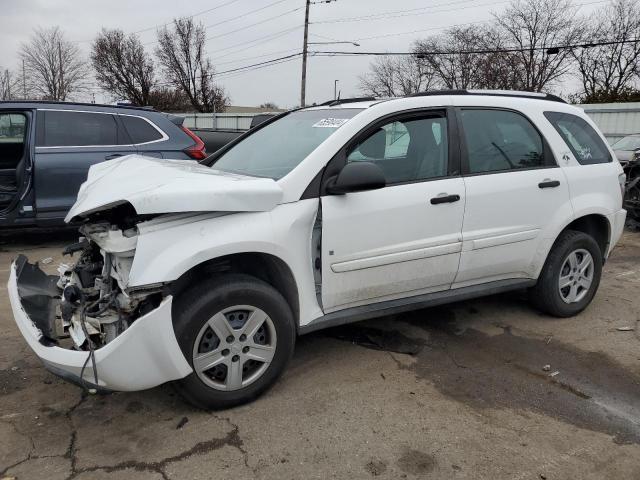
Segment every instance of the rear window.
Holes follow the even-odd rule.
[[[36,145],[45,147],[70,146],[114,146],[119,144],[118,126],[115,116],[110,114],[68,111],[46,111],[40,110],[38,114]]]
[[[143,118],[132,116],[120,115],[120,117],[128,134],[133,144],[141,144],[156,141],[162,139],[163,136],[156,128]]]
[[[606,145],[596,131],[583,119],[575,115],[557,112],[545,112],[544,115],[550,122],[563,139],[572,152],[577,161],[583,165],[606,163],[611,162],[612,158]]]

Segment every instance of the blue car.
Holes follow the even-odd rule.
[[[145,108],[74,103],[27,101],[2,101],[0,105],[0,227],[41,226],[63,226],[63,219],[75,201],[80,185],[86,180],[89,167],[94,164],[131,154],[170,159],[200,160],[206,157],[205,144],[182,124],[183,118]]]

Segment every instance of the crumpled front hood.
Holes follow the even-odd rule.
[[[219,211],[223,212],[268,211],[280,203],[283,193],[279,185],[272,179],[247,176],[219,171],[190,160],[170,160],[147,157],[139,155],[130,155],[97,164],[90,168],[87,180],[80,188],[76,202],[64,221],[69,222],[75,217],[110,208],[122,202],[130,202],[138,214],[148,214]]]

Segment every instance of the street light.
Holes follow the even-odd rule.
[[[316,45],[337,44],[349,44],[360,48],[360,44],[356,42],[350,41],[329,41],[327,42],[308,42],[308,45]]]

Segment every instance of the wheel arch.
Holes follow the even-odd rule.
[[[611,240],[612,227],[607,217],[601,213],[587,213],[574,219],[561,229],[555,237],[554,244],[563,232],[569,230],[580,231],[592,237],[598,244],[602,253],[603,262],[606,258]]]
[[[271,285],[282,295],[289,305],[296,321],[296,326],[299,326],[300,312],[300,300],[297,282],[290,266],[278,256],[268,253],[255,251],[229,254],[207,260],[193,266],[171,283],[171,294],[178,298],[195,282],[205,281],[214,276],[235,273],[241,273],[253,276]],[[180,303],[175,301],[174,306]]]

